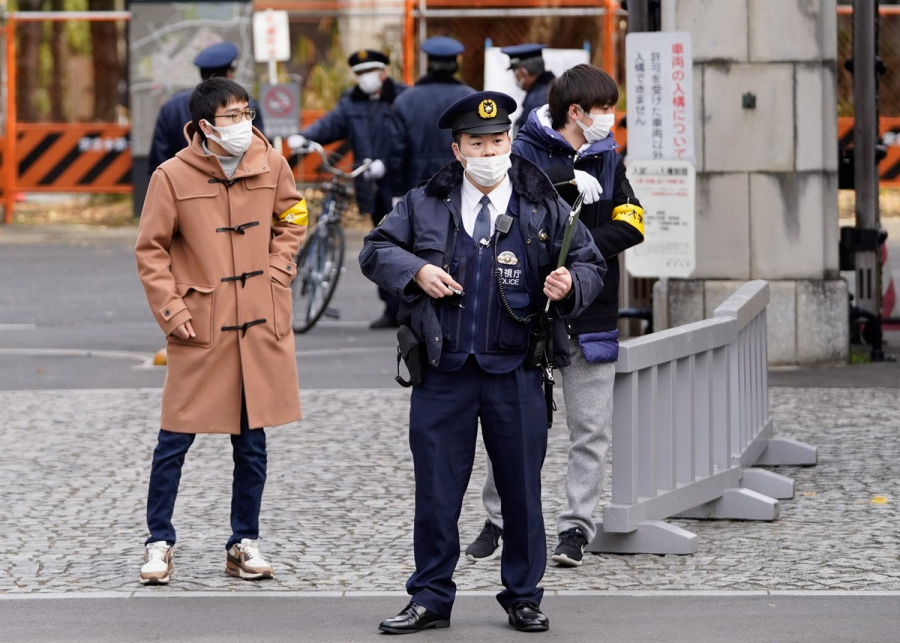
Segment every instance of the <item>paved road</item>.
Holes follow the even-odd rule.
[[[814,643],[827,641],[879,643],[896,641],[900,620],[896,597],[780,596],[548,596],[542,603],[551,620],[551,631],[542,635],[522,635],[505,624],[505,616],[491,597],[466,596],[459,599],[449,629],[429,630],[414,637],[414,641],[483,642],[499,643],[528,640],[580,643],[614,642],[719,643],[724,641]],[[64,600],[0,601],[4,640],[20,643],[121,643],[159,641],[177,641],[195,643],[350,643],[384,640],[376,631],[380,620],[400,610],[405,602],[402,597],[357,598],[309,597],[254,597],[228,595],[155,600],[99,598]]]
[[[143,589],[134,582],[141,551],[143,501],[164,372],[140,364],[164,343],[136,279],[132,253],[133,229],[104,233],[0,230],[0,408],[4,409],[0,449],[7,456],[0,474],[0,622],[3,641],[358,641],[375,636],[376,622],[404,606],[403,583],[410,570],[411,464],[404,448],[408,393],[392,383],[394,334],[367,330],[367,320],[379,314],[379,300],[352,260],[362,235],[352,235],[346,270],[335,301],[342,317],[296,339],[306,418],[302,424],[271,431],[272,452],[262,546],[278,568],[275,581],[257,585],[235,581],[221,573],[231,457],[226,440],[204,437],[192,451],[175,515],[180,537],[172,586]],[[797,481],[797,498],[783,503],[781,520],[775,523],[674,521],[700,536],[697,556],[590,556],[580,570],[548,569],[544,581],[553,628],[548,638],[572,641],[722,641],[894,641],[900,576],[896,482],[900,465],[899,369],[895,366],[834,369],[785,369],[772,374],[772,402],[777,431],[820,446],[819,467],[779,469]],[[460,564],[458,579],[463,594],[452,629],[420,636],[466,641],[522,639],[508,629],[492,597],[498,586],[499,567],[494,564]],[[544,502],[549,534],[563,498],[566,429],[561,421],[551,435],[544,475]],[[484,461],[478,458],[461,520],[462,540],[470,540],[483,520],[477,497]],[[741,591],[816,590],[811,596],[755,596]],[[606,595],[649,589],[676,590],[676,597]],[[828,590],[853,590],[855,596],[830,596]]]
[[[100,234],[61,232],[57,235],[26,230],[0,231],[0,275],[4,275],[0,296],[0,390],[22,390],[72,388],[117,388],[162,387],[165,370],[141,367],[165,342],[150,312],[137,276],[133,252],[134,228]],[[356,257],[362,246],[362,232],[350,230],[344,271],[332,304],[340,313],[340,320],[324,320],[308,333],[295,337],[301,386],[306,388],[314,372],[315,388],[394,388],[396,337],[392,330],[370,331],[367,322],[381,314],[381,305],[374,286],[361,275]]]

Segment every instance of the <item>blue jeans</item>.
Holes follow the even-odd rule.
[[[240,434],[231,436],[234,466],[231,511],[231,522],[232,534],[226,545],[226,550],[244,538],[257,539],[259,532],[259,516],[267,469],[266,437],[263,429],[249,429],[245,406],[242,402]],[[165,541],[170,545],[175,545],[176,537],[172,517],[185,457],[195,438],[194,434],[177,433],[160,429],[157,446],[154,451],[150,477],[147,507],[147,520],[150,536],[145,543]]]

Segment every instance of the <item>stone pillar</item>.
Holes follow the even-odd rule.
[[[697,268],[692,281],[659,281],[654,291],[656,318],[669,327],[701,319],[744,282],[753,279],[769,279],[772,293],[769,316],[769,363],[846,362],[849,352],[847,283],[839,278],[838,253],[836,93],[836,0],[666,0],[662,30],[691,32],[694,56],[695,132],[697,179]],[[755,108],[743,107],[743,97],[750,93],[755,99]]]

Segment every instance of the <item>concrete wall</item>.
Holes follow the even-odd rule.
[[[715,300],[716,282],[765,279],[784,284],[772,287],[774,307],[780,287],[793,289],[792,306],[826,306],[820,310],[787,312],[770,315],[769,322],[791,323],[783,337],[769,339],[778,362],[846,360],[849,348],[834,350],[847,336],[847,317],[830,314],[837,305],[846,310],[846,287],[832,281],[838,278],[836,83],[836,0],[667,0],[663,4],[663,31],[690,31],[693,45],[695,89],[695,145],[697,152],[697,267],[693,278],[711,282],[680,286],[669,280],[666,308],[670,326],[690,317],[678,311],[706,312],[705,299]],[[837,325],[833,328],[818,327],[821,352],[801,344],[799,326],[810,311],[815,318]],[[755,94],[756,109],[742,108],[742,95]],[[821,297],[800,295],[814,289]]]

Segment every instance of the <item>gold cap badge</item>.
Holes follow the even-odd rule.
[[[363,61],[367,60],[368,56],[368,52],[365,50],[361,50],[357,53],[357,58],[358,56],[359,60]]]
[[[497,107],[495,102],[491,99],[484,99],[479,105],[478,112],[480,117],[484,119],[489,119],[495,117],[497,114]]]

